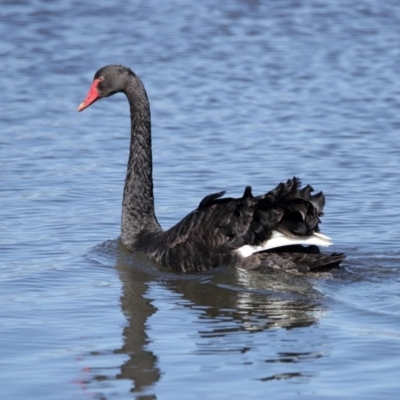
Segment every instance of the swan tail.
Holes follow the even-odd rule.
[[[332,244],[331,239],[319,232],[319,225],[325,203],[325,198],[322,192],[312,195],[313,189],[309,184],[302,189],[300,180],[295,177],[279,184],[276,188],[261,196],[253,197],[251,193],[251,188],[246,188],[243,197],[235,202],[235,208],[224,215],[224,220],[219,225],[221,231],[231,238],[232,247],[242,256],[247,257],[254,253],[290,245],[313,245],[326,247]],[[223,201],[223,199],[213,201]]]

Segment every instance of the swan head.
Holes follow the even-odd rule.
[[[77,111],[82,111],[101,98],[108,97],[119,92],[124,92],[132,76],[136,76],[130,69],[121,65],[108,65],[101,68],[95,73],[93,81],[87,95],[84,100],[79,106]]]

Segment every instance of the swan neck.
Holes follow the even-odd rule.
[[[152,166],[151,131],[151,119],[149,103],[146,92],[142,83],[136,76],[133,76],[126,89],[125,93],[128,99],[130,108],[131,128],[131,137],[129,154],[126,177],[123,196],[121,230],[121,238],[123,243],[131,250],[136,250],[141,237],[145,235],[155,233],[161,230],[155,215],[154,204]]]

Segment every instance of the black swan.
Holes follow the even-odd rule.
[[[79,106],[78,111],[82,111],[99,99],[121,92],[127,96],[130,108],[131,126],[130,150],[123,196],[121,230],[121,240],[130,251],[142,251],[149,257],[164,266],[180,272],[202,271],[221,266],[233,266],[246,269],[267,268],[282,269],[293,272],[306,272],[312,270],[336,267],[346,257],[342,254],[321,254],[318,247],[332,244],[330,238],[320,233],[318,225],[322,216],[325,199],[322,192],[312,195],[313,188],[308,185],[301,189],[301,183],[296,177],[278,185],[275,189],[259,196],[253,196],[251,187],[246,187],[241,198],[223,198],[225,191],[209,195],[202,199],[196,209],[167,231],[161,228],[155,216],[154,205],[152,171],[151,126],[149,102],[143,83],[135,73],[128,68],[120,65],[107,65],[97,71],[86,98]]]

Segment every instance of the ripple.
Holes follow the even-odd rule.
[[[3,1],[0,33],[8,39],[0,45],[2,72],[0,177],[2,181],[0,286],[2,337],[3,394],[7,398],[43,399],[64,397],[127,398],[175,398],[185,388],[185,399],[246,397],[265,397],[266,390],[277,399],[337,396],[369,399],[394,397],[398,392],[399,240],[398,129],[400,125],[398,70],[399,6],[392,1],[352,3],[348,1],[262,2],[239,0],[217,4],[207,0],[184,7],[177,1],[98,2],[94,8],[89,3],[67,0],[61,4],[41,1]],[[80,115],[75,111],[96,70],[106,63],[121,63],[131,66],[144,80],[152,105],[156,209],[160,223],[167,229],[193,209],[206,194],[226,189],[229,195],[242,195],[245,185],[253,185],[253,193],[262,193],[295,174],[328,198],[321,229],[335,241],[334,250],[347,253],[346,268],[335,275],[312,278],[221,269],[197,275],[181,275],[164,270],[140,255],[127,253],[120,244],[120,208],[129,141],[129,111],[124,96],[117,96]]]

